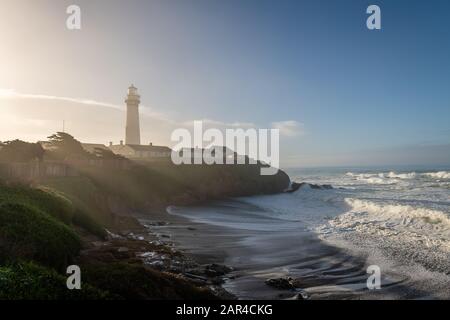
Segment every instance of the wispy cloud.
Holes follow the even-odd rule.
[[[7,137],[12,138],[20,135],[25,140],[37,135],[41,138],[60,127],[64,118],[71,132],[84,141],[117,141],[123,137],[123,130],[125,105],[120,105],[95,100],[52,95],[23,93],[8,89],[0,89],[0,104],[2,115],[0,119],[0,133],[3,138]],[[201,119],[186,119],[178,120],[163,112],[159,112],[153,108],[141,107],[141,126],[143,138],[156,142],[170,144],[170,133],[177,128],[184,128],[191,129],[195,120],[203,121],[204,129],[215,128],[221,130],[239,128],[247,129],[252,128],[279,128],[281,136],[290,137],[301,135],[303,131],[303,125],[297,121],[291,120],[270,123],[266,125],[259,125],[252,122],[229,122],[205,118]],[[48,101],[38,109],[35,109],[36,101]],[[1,104],[1,100],[7,103]]]
[[[275,129],[279,129],[280,133],[280,135],[288,137],[292,137],[299,136],[304,134],[304,125],[294,120],[288,120],[286,121],[272,122],[272,127]]]
[[[61,101],[77,103],[89,105],[93,105],[118,109],[123,109],[123,107],[118,105],[86,99],[75,98],[59,96],[48,95],[38,94],[33,94],[19,93],[12,89],[0,89],[0,98],[15,98],[30,99],[53,100],[57,100]]]
[[[125,106],[106,102],[102,102],[90,99],[76,98],[61,96],[38,94],[21,93],[16,91],[12,89],[4,89],[0,88],[0,98],[13,99],[25,99],[46,100],[50,100],[66,102],[95,106],[111,108],[119,110],[125,110]],[[164,114],[156,111],[143,105],[142,106],[143,113],[149,116],[170,122],[172,120]]]

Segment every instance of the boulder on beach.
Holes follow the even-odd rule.
[[[265,281],[265,284],[269,286],[273,287],[277,289],[284,290],[291,290],[295,289],[295,286],[293,284],[293,279],[290,277],[286,277],[282,278],[272,278]]]
[[[205,274],[207,274],[209,276],[222,276],[233,271],[233,268],[223,265],[212,263],[214,264],[207,265],[205,268]]]

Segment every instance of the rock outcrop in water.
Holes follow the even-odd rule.
[[[306,186],[312,188],[310,189],[325,190],[329,190],[334,188],[332,186],[327,184],[323,185],[313,184],[302,182],[303,183],[292,182],[292,183],[289,189],[284,192],[288,193],[292,193],[300,189],[301,188]]]

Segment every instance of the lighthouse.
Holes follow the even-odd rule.
[[[139,112],[140,96],[138,93],[137,88],[132,85],[128,89],[128,93],[125,102],[127,106],[126,131],[125,143],[128,145],[140,145],[140,131]]]

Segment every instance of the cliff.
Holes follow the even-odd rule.
[[[190,204],[229,197],[276,193],[285,190],[289,184],[289,177],[282,171],[273,176],[260,176],[259,165],[210,166],[178,166],[163,164],[134,163],[123,168],[113,168],[106,166],[76,166],[77,175],[43,177],[29,186],[10,181],[5,183],[0,178],[0,299],[216,299],[218,294],[205,285],[192,281],[180,274],[156,270],[146,265],[138,253],[155,252],[183,262],[183,254],[162,245],[155,245],[143,239],[136,239],[129,233],[125,236],[108,236],[105,228],[118,233],[124,230],[143,229],[130,213],[136,211],[149,214],[170,204]],[[80,292],[65,289],[65,267],[73,262],[83,268],[84,285]],[[186,260],[191,266],[193,261]]]
[[[114,207],[114,211],[123,211],[125,207],[135,210],[144,211],[148,208],[160,208],[169,205],[183,205],[196,204],[207,201],[232,197],[271,194],[282,192],[289,186],[290,180],[287,174],[280,170],[275,176],[260,176],[260,165],[182,165],[146,163],[134,163],[128,167],[123,169],[87,166],[77,168],[81,175],[77,177],[51,178],[44,179],[42,183],[71,196],[79,198],[82,203],[89,203],[93,201],[92,197],[107,199],[108,206]],[[86,195],[86,190],[90,190]]]

